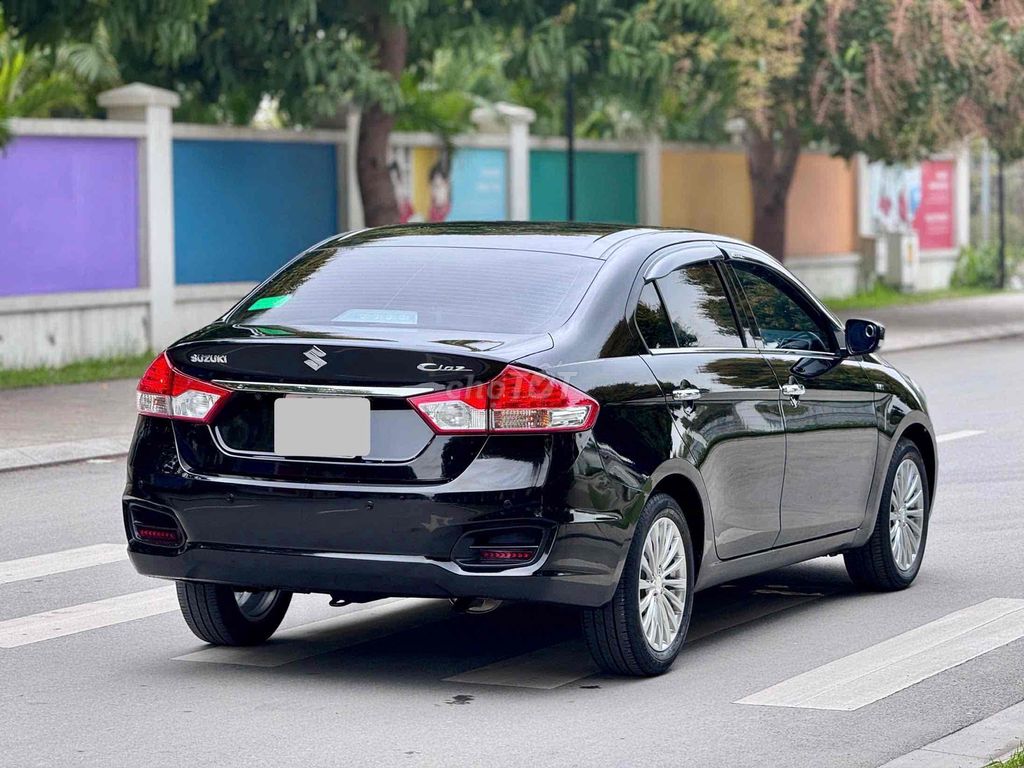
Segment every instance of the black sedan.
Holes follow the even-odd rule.
[[[580,606],[584,635],[601,668],[644,676],[666,671],[684,643],[696,590],[819,556],[842,553],[852,580],[866,589],[893,590],[909,587],[921,567],[937,473],[934,434],[919,387],[875,354],[885,330],[871,321],[850,320],[844,326],[773,258],[742,242],[706,233],[593,225],[505,223],[397,226],[344,234],[319,243],[282,268],[219,320],[171,345],[154,361],[138,385],[138,419],[122,506],[131,560],[140,573],[176,580],[182,613],[196,636],[215,644],[262,643],[278,628],[294,592],[328,593],[336,604],[397,596],[446,597],[465,607],[515,599]]]

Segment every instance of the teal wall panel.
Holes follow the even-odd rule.
[[[580,221],[595,221],[633,223],[638,221],[637,181],[638,167],[638,155],[634,153],[580,151],[576,153],[575,173],[576,219]],[[536,221],[565,220],[567,215],[566,186],[566,152],[555,150],[532,150],[530,154],[530,186],[531,218]]]

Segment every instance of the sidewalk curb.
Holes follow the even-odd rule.
[[[36,468],[80,461],[126,455],[132,438],[128,437],[108,437],[7,448],[0,448],[0,473],[15,470]]]
[[[1024,323],[1015,323],[996,326],[988,326],[960,331],[953,331],[946,335],[930,334],[931,339],[901,341],[897,340],[894,344],[888,345],[883,342],[880,352],[884,355],[885,353],[904,352],[939,347],[998,340],[1024,335]]]
[[[1024,702],[1020,702],[986,718],[884,764],[881,768],[984,768],[993,762],[1008,759],[1024,744]]]

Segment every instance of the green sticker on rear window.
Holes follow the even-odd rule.
[[[260,298],[254,302],[248,307],[248,311],[254,311],[270,309],[281,305],[287,302],[291,297],[291,295],[282,295],[278,296],[272,296]]]

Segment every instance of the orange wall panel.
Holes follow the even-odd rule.
[[[682,149],[662,152],[661,184],[663,225],[699,229],[749,240],[752,236],[753,218],[752,196],[745,153],[740,150]],[[823,255],[831,253],[848,253],[857,249],[856,215],[857,195],[856,174],[852,163],[819,153],[803,153],[799,159],[788,199],[786,230],[787,236],[787,255]]]
[[[857,250],[857,236],[856,213],[857,197],[856,174],[853,163],[822,154],[805,153],[800,156],[788,198],[786,224],[786,255],[820,255],[834,253],[849,253]]]

